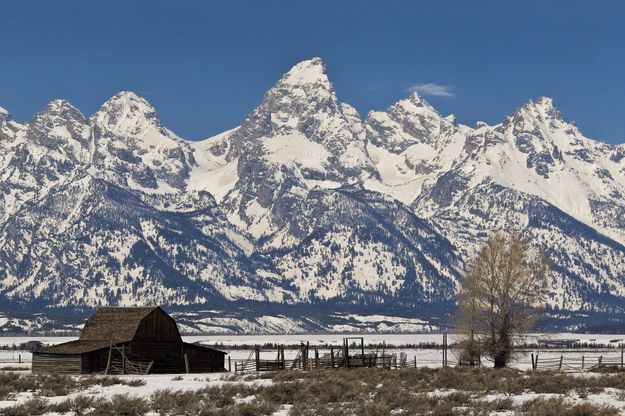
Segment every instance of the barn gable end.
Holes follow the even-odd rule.
[[[138,329],[143,319],[158,309],[164,314],[160,307],[100,307],[86,322],[79,339],[81,341],[100,341],[125,342],[133,340]]]
[[[139,324],[133,338],[133,341],[156,342],[183,342],[177,326],[173,318],[168,315],[159,307],[157,307],[142,319]]]

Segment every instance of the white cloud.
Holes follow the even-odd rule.
[[[422,95],[434,96],[443,97],[455,97],[452,86],[442,85],[434,83],[424,83],[422,84],[416,84],[406,89],[406,91],[410,92],[415,91]]]

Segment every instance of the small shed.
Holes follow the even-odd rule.
[[[42,348],[32,351],[32,373],[58,373],[81,374],[89,373],[120,374],[175,373],[197,373],[225,371],[225,352],[196,344],[183,342],[174,319],[159,307],[100,307],[87,321],[78,340]]]

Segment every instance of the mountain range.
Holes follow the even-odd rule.
[[[474,127],[459,124],[453,115],[443,116],[415,92],[382,111],[372,111],[363,118],[353,107],[339,100],[320,57],[300,62],[282,76],[238,127],[202,141],[187,141],[163,126],[149,102],[131,92],[122,92],[107,100],[96,113],[88,117],[67,101],[55,100],[28,122],[16,122],[6,110],[0,108],[0,329],[6,332],[69,326],[98,305],[161,304],[172,310],[188,332],[397,331],[436,330],[449,321],[465,261],[491,232],[499,230],[522,230],[536,246],[547,247],[552,264],[548,305],[551,326],[579,330],[598,314],[615,321],[625,310],[625,145],[613,145],[587,138],[546,97],[530,100],[496,126],[480,122]]]

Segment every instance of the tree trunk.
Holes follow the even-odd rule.
[[[494,357],[494,368],[505,368],[507,364],[507,358],[508,354],[504,351],[503,351],[496,353]]]

